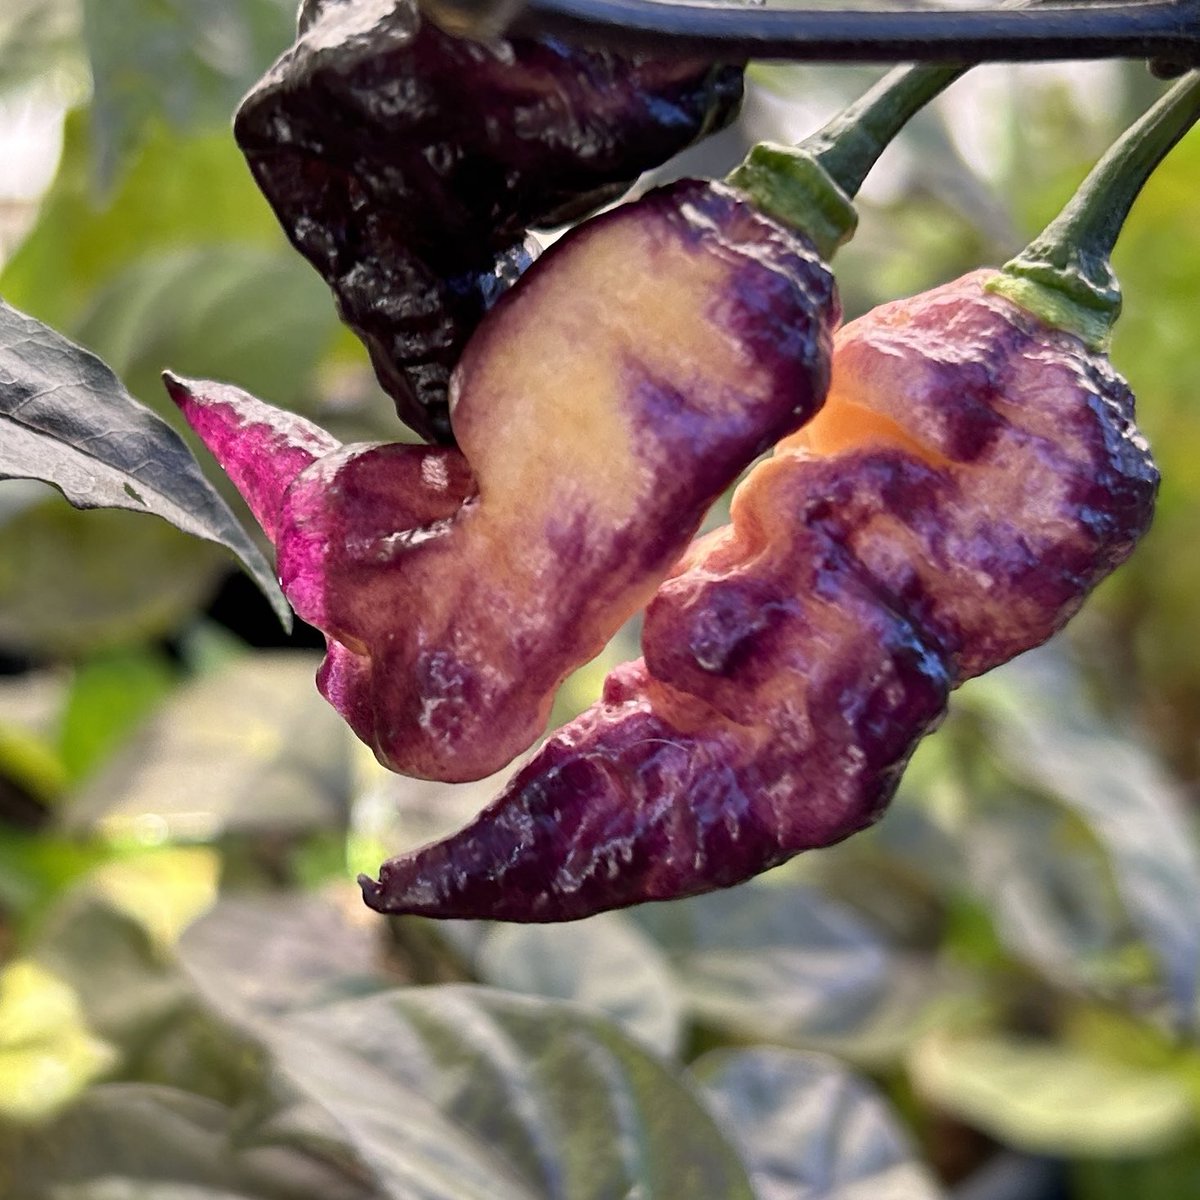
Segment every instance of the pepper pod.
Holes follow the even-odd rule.
[[[1130,206],[1154,166],[1200,114],[1200,75],[1180,83],[1108,152],[1059,219],[1000,272],[980,271],[922,295],[882,306],[837,333],[830,396],[819,414],[751,472],[734,497],[731,524],[695,542],[647,609],[642,658],[610,674],[601,702],[555,733],[490,806],[459,834],[382,865],[379,881],[361,880],[366,903],[382,912],[525,921],[569,920],[639,902],[692,895],[737,883],[806,849],[829,845],[872,823],[885,807],[918,740],[938,723],[953,687],[1045,640],[1066,623],[1096,584],[1124,560],[1150,524],[1159,475],[1133,423],[1133,397],[1104,354],[1120,302],[1108,255]]]
[[[742,95],[742,67],[572,48],[548,38],[480,43],[449,36],[421,15],[414,0],[329,0],[303,8],[298,39],[241,103],[234,132],[257,181],[293,243],[331,286],[343,318],[367,347],[380,382],[405,422],[430,441],[449,442],[447,387],[452,368],[487,307],[527,268],[537,250],[526,230],[572,222],[619,196],[639,175],[731,121]]]
[[[824,400],[839,301],[823,258],[854,226],[848,195],[904,120],[960,72],[955,68],[898,72],[803,148],[757,148],[727,183],[682,180],[584,223],[559,240],[488,313],[465,350],[451,383],[452,424],[460,449],[399,445],[340,445],[317,427],[225,386],[169,379],[171,394],[244,495],[275,545],[282,588],[300,616],[326,633],[329,650],[317,683],[384,765],[406,774],[455,782],[482,778],[507,764],[543,732],[558,684],[648,600],[694,535],[707,508],[755,457],[809,419]]]

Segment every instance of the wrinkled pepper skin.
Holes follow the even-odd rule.
[[[555,690],[568,672],[595,655],[629,615],[644,606],[686,547],[713,501],[754,458],[811,417],[824,399],[839,307],[831,274],[810,246],[723,184],[683,180],[586,222],[558,241],[489,313],[464,353],[452,383],[454,429],[460,448],[401,445],[340,445],[309,422],[221,386],[168,381],[182,412],[221,462],[276,545],[280,584],[300,616],[326,633],[330,650],[318,679],[321,690],[387,767],[406,774],[455,781],[483,778],[512,760],[544,731]]]
[[[526,230],[571,222],[617,197],[640,175],[732,119],[742,95],[742,68],[573,48],[549,39],[483,44],[451,37],[420,17],[414,0],[333,0],[304,10],[299,39],[245,99],[235,119],[235,134],[258,183],[293,243],[332,287],[343,319],[365,343],[380,382],[405,422],[428,440],[450,442],[447,384],[464,344],[488,307],[529,266],[536,249]]]
[[[737,883],[806,849],[829,845],[874,822],[888,801],[916,744],[939,721],[951,688],[1047,639],[1075,613],[1092,587],[1124,560],[1150,523],[1158,477],[1145,443],[1133,426],[1133,397],[1105,359],[984,288],[989,273],[981,271],[923,295],[879,308],[837,334],[830,396],[821,413],[751,472],[734,497],[732,524],[695,542],[649,606],[643,633],[644,658],[610,674],[601,702],[553,735],[488,809],[457,835],[382,865],[379,882],[361,880],[367,903],[383,912],[526,921],[568,920],[643,901],[690,895]]]

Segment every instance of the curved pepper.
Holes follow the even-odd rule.
[[[536,250],[525,230],[573,221],[621,194],[642,173],[732,119],[742,95],[741,67],[572,48],[551,39],[479,43],[447,35],[419,15],[415,0],[328,0],[302,9],[300,37],[242,102],[234,132],[259,185],[291,240],[333,288],[342,317],[366,344],[381,384],[408,425],[431,440],[450,441],[447,382],[463,346],[487,308],[527,268]]]
[[[276,546],[280,584],[300,617],[326,632],[329,648],[318,686],[386,766],[406,774],[449,780],[481,779],[510,761],[544,730],[555,689],[570,670],[597,653],[628,615],[643,606],[694,534],[707,508],[751,460],[815,413],[826,392],[832,329],[841,315],[829,271],[805,239],[768,217],[727,184],[682,181],[585,223],[560,240],[487,315],[464,354],[452,382],[452,422],[460,450],[408,445],[341,445],[311,423],[226,387],[168,380],[174,399],[234,481]]]
[[[1048,638],[1068,620],[1094,585],[1126,558],[1151,519],[1158,474],[1132,422],[1133,396],[1102,355],[985,288],[994,273],[979,272],[925,294],[876,309],[836,334],[832,391],[820,414],[749,475],[734,497],[731,525],[696,542],[647,610],[642,659],[610,674],[600,703],[555,733],[478,819],[448,839],[382,865],[379,881],[361,880],[366,903],[383,912],[532,921],[569,920],[637,902],[689,895],[736,883],[809,848],[830,845],[878,818],[918,740],[938,723],[951,688]]]

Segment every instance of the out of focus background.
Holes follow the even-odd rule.
[[[1140,199],[1115,257],[1127,300],[1112,356],[1133,387],[1164,477],[1155,527],[1135,556],[1055,643],[961,690],[945,727],[922,747],[889,814],[874,830],[727,893],[549,928],[381,920],[360,906],[353,875],[464,820],[494,793],[495,782],[451,788],[385,776],[314,692],[320,638],[303,629],[289,639],[226,553],[144,515],[74,510],[42,484],[0,482],[0,1195],[13,1200],[275,1200],[665,1197],[777,1200],[1191,1200],[1200,1194],[1200,860],[1196,831],[1200,744],[1200,224],[1200,134],[1175,150]],[[228,119],[240,95],[292,38],[291,0],[3,0],[0,28],[0,296],[104,357],[139,398],[175,423],[158,380],[161,369],[231,381],[356,439],[400,437],[395,418],[315,273],[288,247],[233,145]],[[848,316],[1010,256],[1050,217],[1115,135],[1162,89],[1140,63],[980,68],[960,82],[890,150],[863,191],[860,233],[836,264]],[[800,139],[877,74],[843,67],[756,67],[742,123],[686,158],[685,170],[719,175],[757,138]],[[632,629],[564,687],[556,720],[588,705],[606,668],[637,653]]]

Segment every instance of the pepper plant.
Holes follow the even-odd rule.
[[[0,278],[0,1195],[40,1197],[1193,1196],[1199,1170],[1194,1020],[1200,869],[1188,793],[1195,775],[1191,305],[1200,286],[1191,183],[1197,142],[1186,137],[1148,183],[1116,244],[1127,309],[1109,347],[1093,296],[1113,314],[1104,263],[1144,176],[1186,126],[1190,82],[1053,221],[1091,166],[1162,91],[1141,65],[1095,67],[1083,92],[1057,68],[1026,67],[1003,106],[994,90],[1013,78],[981,67],[917,120],[861,205],[856,241],[837,252],[844,327],[831,341],[836,299],[814,254],[795,289],[816,300],[813,346],[789,351],[813,382],[804,406],[755,377],[753,361],[779,362],[793,320],[769,327],[783,279],[767,254],[731,289],[732,247],[780,246],[796,225],[826,258],[854,217],[847,204],[874,160],[920,103],[963,73],[939,64],[894,76],[793,153],[800,117],[763,129],[764,114],[836,109],[867,86],[860,70],[756,65],[741,120],[691,154],[687,174],[721,177],[765,134],[727,185],[672,185],[583,224],[539,258],[524,229],[554,215],[578,220],[650,162],[621,159],[620,138],[582,179],[558,166],[490,193],[496,155],[516,155],[509,124],[490,140],[471,122],[481,93],[527,114],[501,51],[426,33],[450,58],[429,122],[473,63],[456,149],[441,159],[411,154],[404,173],[363,129],[404,121],[384,75],[322,74],[338,51],[288,51],[290,2],[150,6],[141,0],[26,5],[0,15],[0,129],[17,124],[15,88],[72,103],[57,177],[29,206]],[[613,706],[663,705],[645,670],[677,690],[656,764],[678,755],[687,789],[649,765],[635,772],[665,828],[682,829],[671,804],[700,810],[727,775],[710,719],[679,725],[692,674],[744,644],[716,702],[733,730],[764,686],[770,719],[795,709],[775,686],[796,645],[812,645],[820,679],[862,700],[841,667],[879,650],[911,655],[927,637],[926,675],[936,716],[945,690],[1003,656],[989,651],[1039,608],[1038,641],[1132,548],[1154,488],[1145,445],[1127,423],[1129,400],[1101,350],[1138,393],[1138,420],[1163,473],[1154,525],[1064,634],[957,691],[940,729],[921,744],[886,815],[870,829],[731,888],[558,925],[378,917],[361,908],[354,876],[471,821],[496,793],[535,805],[514,821],[492,809],[494,835],[553,826],[535,807],[556,795],[586,818],[558,845],[595,852],[592,776],[572,777],[570,731],[636,731]],[[354,663],[363,621],[393,646],[388,573],[370,555],[387,550],[420,565],[406,481],[448,495],[446,516],[497,501],[506,537],[404,585],[396,634],[491,622],[481,662],[506,645],[505,613],[558,606],[586,654],[633,608],[651,606],[558,689],[550,722],[564,727],[511,782],[421,783],[381,767],[311,684],[325,644],[326,691],[366,742],[384,726],[329,674]],[[601,51],[557,42],[520,60],[562,71],[620,129],[630,98],[669,88],[689,115],[654,159],[732,117],[736,64],[693,41],[687,65],[626,29]],[[621,856],[520,865],[521,886],[456,872],[481,907],[641,900],[681,860],[668,840]],[[579,407],[580,382],[509,421],[494,380],[535,396],[536,355],[508,364],[496,347],[569,341],[577,363],[626,337],[629,360],[659,381],[610,389],[629,409]],[[268,552],[251,539],[234,493],[190,456],[158,373],[171,367],[184,412],[225,459],[259,522],[283,550],[278,504],[296,477],[283,592],[327,637],[300,623],[288,636],[217,545],[239,552],[282,614]],[[689,357],[755,348],[725,394],[766,399],[771,420],[722,425],[717,402],[706,425],[662,423]],[[738,300],[715,314],[665,270],[643,272],[649,216],[689,222],[671,263],[729,244],[710,285]],[[989,520],[1022,533],[1005,590],[965,536],[923,575],[906,528],[951,542],[981,521],[967,480],[988,478]],[[837,775],[837,749],[896,732],[907,759],[914,721],[873,722],[823,698],[801,771]],[[989,457],[965,452],[967,429],[1001,402],[993,383],[1009,369],[1025,393],[1092,397],[1081,412],[1007,421]],[[600,570],[594,553],[571,558],[580,519],[656,504],[658,532]],[[408,20],[357,0],[304,4],[307,30],[383,26],[405,71]],[[1186,54],[1187,6],[1170,34],[1076,27],[1089,53]],[[540,575],[560,573],[542,604],[520,593],[535,513],[557,529]],[[675,567],[704,506],[752,457],[786,436]],[[524,720],[506,701],[464,710],[498,743],[503,722]],[[403,444],[395,408],[462,449]],[[913,611],[871,586],[838,548],[851,544]],[[659,413],[634,440],[600,436],[625,412]],[[962,116],[991,88],[985,156]],[[988,58],[969,13],[956,45],[964,57]],[[713,802],[714,828],[733,830],[751,809]],[[1052,223],[1000,276],[976,274]],[[336,562],[339,589],[309,586],[309,565]],[[807,523],[787,519],[787,488],[808,488]],[[726,853],[695,861],[707,888],[733,861]],[[254,179],[227,129],[239,97],[253,87],[237,127]],[[391,659],[385,683],[417,680],[411,658]],[[539,725],[566,665],[536,691]],[[511,36],[563,19],[539,6]],[[424,192],[404,190],[423,160],[437,168]],[[607,614],[595,629],[570,620],[581,604]],[[339,143],[321,135],[329,118],[358,132]],[[369,354],[337,322],[330,287]],[[461,197],[506,214],[490,227]],[[356,197],[353,221],[334,222],[342,197]],[[981,329],[1000,331],[984,370]]]

